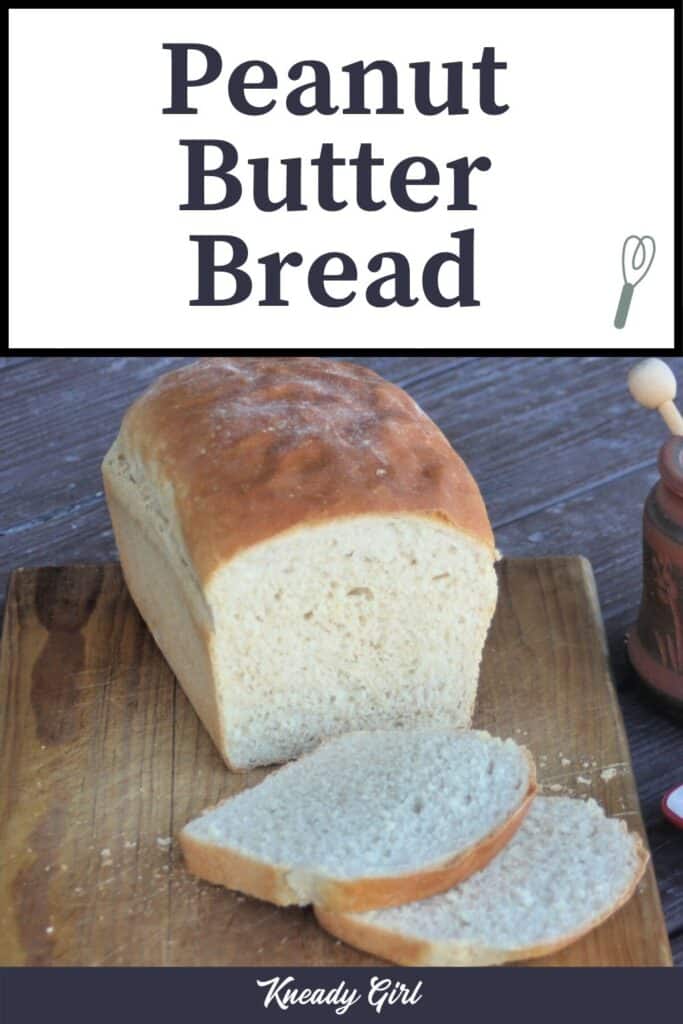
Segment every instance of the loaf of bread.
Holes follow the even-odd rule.
[[[536,791],[535,766],[528,751],[509,739],[504,741],[477,730],[396,729],[349,733],[326,741],[316,750],[270,774],[263,782],[227,799],[185,826],[179,838],[189,870],[207,880],[280,905],[312,903],[331,910],[354,911],[390,906],[440,892],[483,867],[504,846],[522,822]]]
[[[367,369],[320,358],[207,358],[161,377],[128,411],[103,466],[105,489],[125,579],[136,605],[226,763],[236,771],[287,760],[315,746],[322,738],[354,729],[423,725],[469,726],[475,701],[480,657],[497,596],[493,534],[477,484],[443,434],[406,393]]]

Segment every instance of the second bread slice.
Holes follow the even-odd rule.
[[[480,966],[542,957],[565,947],[608,918],[630,898],[645,870],[648,854],[638,834],[629,832],[623,820],[607,818],[597,803],[571,797],[538,797],[515,837],[487,867],[447,892],[403,906],[361,914],[339,914],[315,907],[318,922],[328,931],[352,945],[386,959],[407,966]]]
[[[480,731],[425,728],[350,733],[323,743],[316,751],[272,773],[260,784],[226,800],[187,825],[179,836],[189,871],[207,880],[280,905],[313,903],[334,911],[359,911],[392,906],[443,891],[483,867],[507,843],[522,821],[536,790],[535,768],[529,752],[510,740],[500,740]]]

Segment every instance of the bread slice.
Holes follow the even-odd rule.
[[[537,797],[516,836],[485,868],[447,892],[401,906],[358,915],[333,913],[319,906],[314,908],[318,921],[328,931],[352,945],[399,964],[411,966],[476,966],[540,957],[564,947],[604,921],[630,898],[644,871],[649,856],[639,836],[628,831],[623,821],[607,818],[597,802],[560,797]]]
[[[509,740],[496,739],[483,732],[436,729],[408,729],[352,733],[324,742],[316,751],[270,774],[263,782],[219,804],[185,827],[179,837],[189,870],[205,879],[280,905],[315,903],[333,910],[357,910],[389,906],[440,892],[483,866],[508,840],[521,823],[535,792],[535,768],[528,751]]]
[[[477,483],[445,437],[407,394],[365,368],[322,358],[207,358],[163,376],[127,411],[119,435],[103,463],[104,486],[124,575],[138,609],[229,768],[238,770],[287,761],[315,748],[324,738],[357,729],[384,729],[408,725],[469,727],[475,702],[481,654],[497,598],[494,539]]]

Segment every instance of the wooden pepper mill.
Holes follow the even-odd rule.
[[[660,412],[672,434],[660,449],[658,464],[661,478],[651,490],[645,502],[643,520],[643,592],[637,621],[627,634],[627,647],[630,660],[643,683],[673,709],[683,712],[683,419],[675,404],[676,380],[670,368],[659,359],[651,358],[636,365],[628,376],[631,395],[642,405]]]

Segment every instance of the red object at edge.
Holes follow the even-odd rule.
[[[683,830],[683,818],[674,811],[668,804],[669,797],[677,790],[683,790],[683,784],[672,787],[662,798],[661,807],[663,815],[675,826]]]

